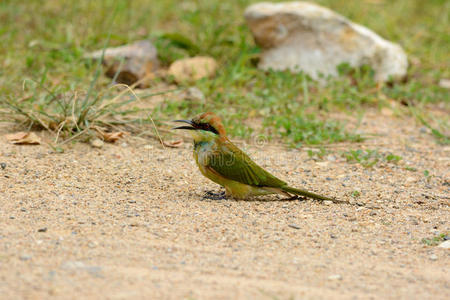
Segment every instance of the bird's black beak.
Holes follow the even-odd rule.
[[[190,120],[175,120],[172,122],[180,122],[189,124],[191,126],[182,126],[171,128],[174,129],[181,129],[192,130],[196,130],[196,129],[193,122]]]

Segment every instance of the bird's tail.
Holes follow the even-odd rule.
[[[336,200],[331,198],[319,195],[314,193],[299,189],[291,187],[290,187],[286,185],[281,188],[284,192],[307,197],[319,200]]]

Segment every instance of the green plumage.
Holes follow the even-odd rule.
[[[254,162],[251,158],[228,140],[223,141],[217,140],[216,143],[218,149],[210,152],[207,165],[223,177],[254,187],[263,188],[276,188],[288,193],[312,198],[320,200],[331,200],[333,199],[321,195],[288,186],[287,183],[279,179],[265,170]]]
[[[276,193],[290,196],[293,194],[321,200],[336,200],[296,188],[289,187],[287,183],[277,178],[259,166],[247,155],[232,143],[226,136],[224,127],[219,117],[210,112],[206,112],[195,117],[191,120],[174,120],[178,122],[189,124],[177,127],[175,129],[189,130],[194,140],[194,158],[202,174],[211,180],[225,187],[226,194],[238,198],[247,198],[253,196],[272,194]]]
[[[220,151],[212,151],[209,162],[209,166],[224,177],[252,186],[263,187],[281,187],[287,184],[284,181],[280,180],[256,164],[251,158],[229,141],[220,142]]]

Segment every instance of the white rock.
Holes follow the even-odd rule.
[[[446,249],[450,249],[450,240],[447,240],[438,245],[438,247]]]
[[[370,65],[375,71],[375,80],[380,81],[388,80],[390,76],[394,78],[403,78],[406,74],[408,63],[406,54],[401,47],[382,38],[368,28],[354,23],[342,16],[328,9],[315,4],[300,1],[296,2],[273,3],[267,2],[257,3],[248,7],[245,12],[245,17],[257,44],[264,48],[259,67],[265,69],[303,71],[315,78],[320,74],[329,75],[337,75],[336,67],[342,63],[348,63],[352,66]]]
[[[330,280],[342,280],[342,276],[338,274],[334,274],[336,275],[331,275],[327,278]]]
[[[436,261],[438,258],[436,254],[431,254],[429,257],[430,260]]]

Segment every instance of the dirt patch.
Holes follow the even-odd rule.
[[[203,198],[207,190],[220,191],[219,187],[200,175],[191,157],[191,145],[185,144],[180,149],[164,149],[154,141],[144,141],[131,138],[96,149],[81,143],[73,145],[62,154],[53,153],[47,146],[20,146],[7,143],[5,138],[6,128],[1,131],[0,162],[7,165],[0,170],[0,293],[5,299],[80,298],[150,298],[239,299],[395,298],[444,299],[450,293],[449,250],[424,244],[421,240],[449,232],[449,194],[450,147],[436,144],[426,129],[417,127],[414,121],[369,113],[363,118],[361,130],[375,135],[362,144],[340,144],[327,147],[335,156],[317,161],[310,158],[306,151],[291,150],[275,145],[249,146],[247,150],[257,162],[292,185],[342,199],[353,199],[351,195],[356,189],[361,196],[353,200],[353,205],[325,204],[315,201],[281,201],[275,196],[256,201],[210,200]],[[398,164],[387,164],[368,169],[358,164],[349,164],[338,152],[361,147],[391,152],[403,158]]]

